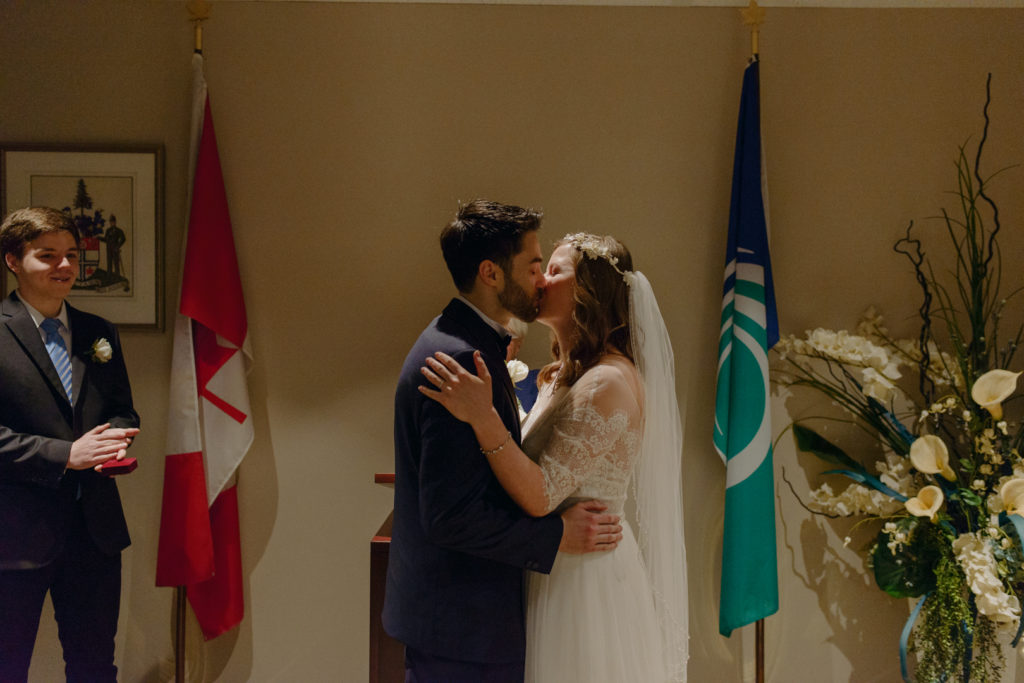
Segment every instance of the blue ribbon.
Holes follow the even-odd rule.
[[[907,667],[907,645],[912,628],[926,600],[931,595],[930,591],[923,596],[912,611],[902,631],[899,644],[899,651],[901,672],[904,683],[910,683],[910,680]]]
[[[842,474],[860,483],[868,485],[900,502],[905,502],[908,498],[885,485],[877,477],[861,472],[841,469],[825,471],[825,475],[835,473]]]
[[[878,400],[868,397],[869,403],[893,428],[905,442],[908,448],[915,439],[914,435],[897,419],[893,413],[889,410]]]

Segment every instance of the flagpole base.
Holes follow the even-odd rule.
[[[175,683],[185,683],[186,658],[185,651],[187,596],[185,586],[178,586],[175,590],[175,644],[174,648],[175,670]]]
[[[765,640],[764,619],[761,619],[756,622],[755,629],[755,663],[756,671],[755,676],[756,683],[764,683],[765,679],[764,638]]]

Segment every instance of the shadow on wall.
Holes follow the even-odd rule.
[[[787,433],[779,441],[776,448],[777,488],[781,511],[779,547],[780,582],[789,582],[790,591],[803,606],[806,624],[793,624],[792,628],[803,633],[808,645],[826,644],[835,650],[817,663],[817,667],[831,665],[831,670],[821,670],[820,676],[807,681],[836,681],[845,679],[852,683],[887,683],[900,679],[899,639],[909,613],[906,601],[894,599],[879,589],[865,558],[883,522],[877,521],[860,524],[861,516],[833,518],[809,512],[804,506],[812,490],[826,481],[835,490],[841,490],[850,481],[841,475],[822,475],[830,467],[812,455],[796,451],[791,435]],[[869,462],[880,456],[876,443],[860,440],[859,435],[844,433],[828,433],[828,425],[817,424],[825,435],[858,459]],[[793,415],[808,415],[806,397],[787,393],[784,410],[777,394],[775,402],[779,417],[787,424]],[[791,574],[783,576],[784,567],[790,568]],[[805,591],[798,590],[796,584],[802,584]],[[850,537],[850,542],[844,546],[845,537]]]

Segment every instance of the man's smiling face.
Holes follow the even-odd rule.
[[[21,259],[11,254],[6,255],[7,264],[17,277],[19,291],[27,301],[37,307],[35,302],[52,304],[62,302],[70,292],[78,273],[79,250],[73,235],[65,230],[42,234],[25,245]]]

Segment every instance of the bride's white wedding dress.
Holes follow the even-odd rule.
[[[651,587],[633,531],[623,517],[623,539],[614,551],[578,555],[559,553],[549,576],[527,571],[527,620],[526,683],[663,683],[670,678],[662,653],[662,640]],[[560,511],[581,500],[596,499],[608,505],[608,512],[622,516],[632,471],[641,450],[643,415],[641,389],[635,369],[623,359],[606,360],[586,372],[571,388],[552,391],[551,384],[544,386],[524,425],[523,451],[542,467],[549,508]]]

